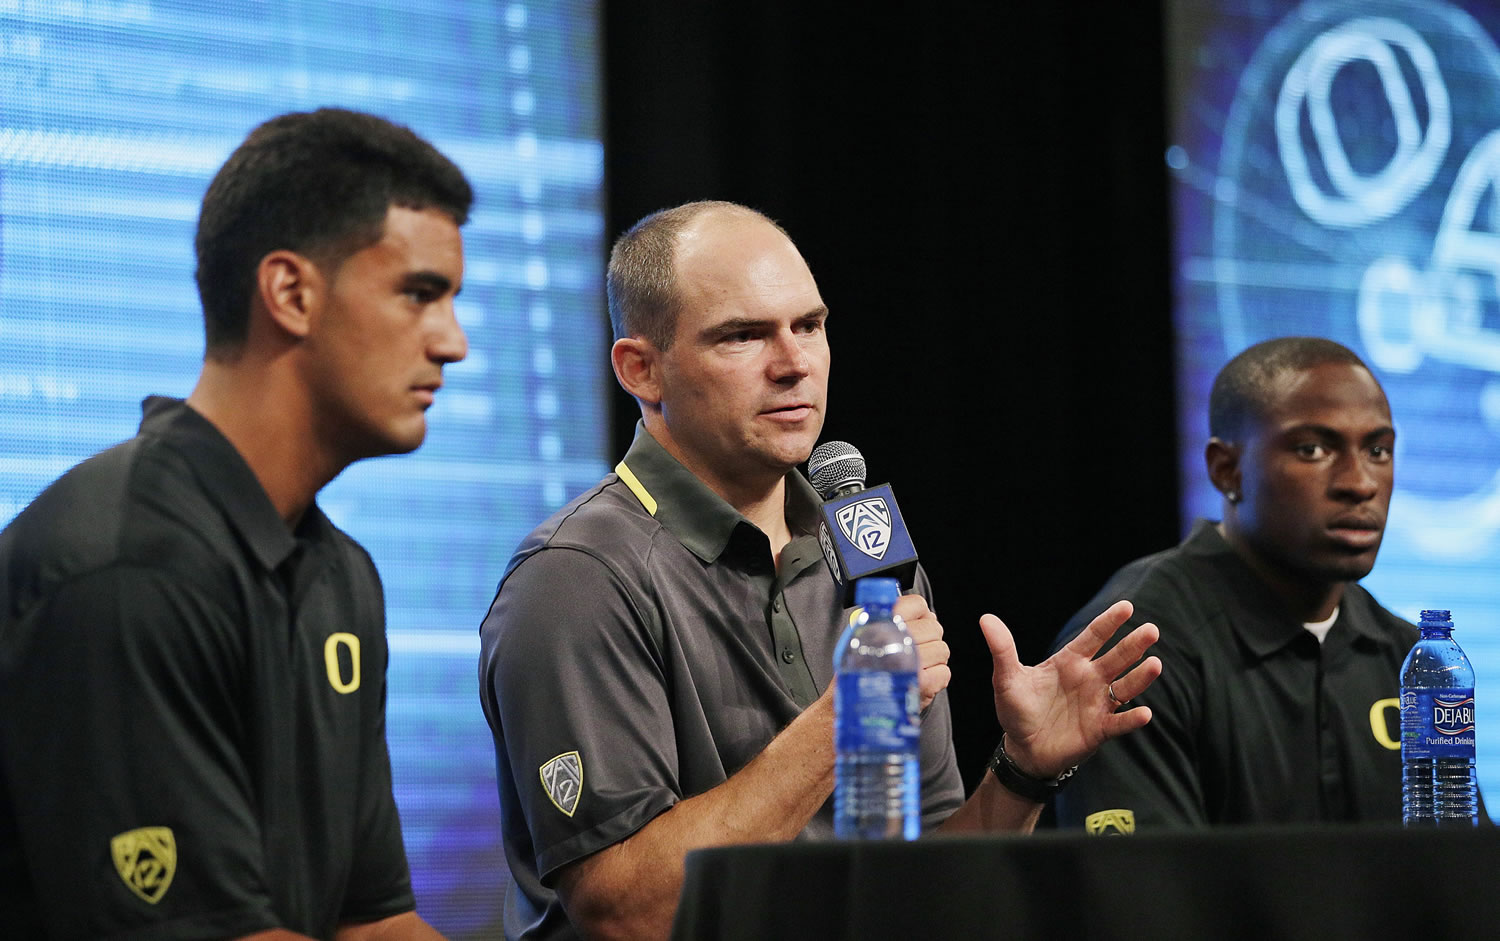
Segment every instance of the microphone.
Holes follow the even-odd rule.
[[[820,514],[818,540],[835,581],[842,586],[845,607],[854,604],[854,581],[866,577],[897,577],[903,590],[911,589],[915,577],[917,554],[889,484],[865,488],[866,464],[860,452],[847,442],[829,441],[815,447],[807,463],[808,478],[824,500]]]

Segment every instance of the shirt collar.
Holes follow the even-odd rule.
[[[152,396],[142,402],[141,433],[157,436],[181,455],[191,468],[201,487],[220,508],[262,566],[269,571],[274,570],[292,554],[297,544],[297,534],[314,540],[332,525],[315,505],[310,506],[299,524],[296,535],[286,526],[252,470],[232,444],[212,423],[180,399]]]
[[[728,545],[736,529],[742,525],[756,529],[753,524],[687,469],[651,436],[642,422],[638,422],[634,440],[625,457],[616,468],[616,473],[648,511],[689,550],[702,561],[709,563],[716,561]],[[794,470],[786,475],[786,514],[794,537],[816,533],[819,501],[810,483]]]
[[[1184,546],[1188,553],[1205,557],[1212,566],[1222,572],[1225,596],[1219,599],[1219,607],[1235,632],[1257,657],[1267,657],[1307,634],[1300,621],[1288,613],[1221,535],[1215,521],[1198,520]]]
[[[1286,611],[1253,571],[1239,557],[1221,535],[1215,521],[1198,520],[1184,546],[1189,553],[1206,557],[1212,565],[1224,572],[1227,594],[1220,605],[1237,634],[1257,657],[1269,656],[1308,633],[1300,621]],[[1361,609],[1362,592],[1350,591],[1346,588],[1339,609],[1339,615],[1329,633],[1349,631],[1376,641],[1383,640],[1380,631],[1373,618],[1350,616],[1356,607]]]
[[[1221,536],[1217,523],[1207,518],[1196,522],[1186,544],[1188,551],[1209,557],[1214,566],[1225,571],[1230,594],[1221,606],[1222,611],[1245,611],[1249,616],[1228,618],[1255,656],[1269,656],[1307,633],[1307,628],[1281,606],[1260,579]],[[1370,608],[1370,595],[1358,590],[1358,582],[1346,582],[1338,608],[1338,617],[1329,631],[1329,639],[1337,633],[1351,632],[1384,645],[1388,638]]]

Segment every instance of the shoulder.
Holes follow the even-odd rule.
[[[1053,645],[1054,650],[1059,649],[1084,629],[1093,618],[1119,600],[1129,600],[1135,609],[1129,624],[1154,623],[1163,631],[1157,650],[1192,641],[1195,634],[1216,619],[1211,615],[1218,605],[1214,583],[1217,576],[1209,560],[1185,543],[1132,561],[1115,572],[1093,598],[1074,614],[1059,633]]]
[[[115,570],[115,583],[198,585],[209,597],[231,594],[236,581],[224,550],[235,543],[222,515],[198,485],[182,457],[147,434],[107,449],[75,466],[47,487],[0,535],[0,571],[10,616],[17,616],[67,584],[102,570]]]
[[[502,634],[552,632],[559,621],[576,621],[566,613],[593,606],[593,615],[586,620],[591,626],[599,622],[608,607],[639,621],[644,619],[642,598],[650,581],[650,564],[656,540],[665,530],[613,473],[553,514],[526,537],[509,561],[481,630],[487,647]]]
[[[486,710],[494,713],[493,689],[506,686],[505,680],[535,682],[547,664],[597,662],[659,663],[663,626],[654,604],[650,564],[654,541],[663,530],[623,485],[611,486],[611,478],[569,504],[531,533],[512,558],[480,627],[480,667]]]
[[[500,587],[519,566],[536,556],[546,554],[551,563],[561,565],[594,564],[622,574],[643,574],[657,538],[664,530],[616,475],[611,475],[560,509],[531,532],[522,542],[509,562]]]
[[[1393,645],[1399,649],[1403,656],[1418,639],[1420,632],[1415,625],[1381,605],[1363,586],[1357,583],[1351,583],[1346,587],[1342,603],[1345,611],[1361,626],[1371,628],[1377,636],[1388,638]]]
[[[1183,547],[1178,546],[1137,559],[1120,568],[1110,577],[1085,610],[1101,611],[1118,600],[1129,599],[1139,609],[1145,606],[1172,608],[1195,599],[1203,589],[1206,568],[1201,560],[1183,551]]]
[[[97,454],[70,469],[49,485],[0,534],[0,555],[12,577],[27,569],[35,578],[52,579],[109,563],[118,555],[123,524],[130,511],[129,497],[132,475],[142,449],[142,439],[133,439]]]
[[[372,557],[362,544],[331,521],[327,519],[327,548],[337,555],[355,576],[367,580],[378,589],[381,583],[377,567]]]

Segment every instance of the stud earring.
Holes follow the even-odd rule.
[[[1241,498],[1239,492],[1234,490],[1230,490],[1225,493],[1226,499],[1232,504],[1237,504]]]

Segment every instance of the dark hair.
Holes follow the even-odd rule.
[[[728,201],[702,200],[655,212],[641,219],[614,242],[607,271],[608,308],[614,337],[642,336],[660,350],[666,350],[672,342],[679,305],[675,260],[677,241],[682,229],[707,212],[723,212],[748,215],[762,220],[786,236],[785,230],[773,220],[754,209]]]
[[[457,166],[410,130],[374,115],[325,107],[314,112],[283,114],[256,127],[216,174],[204,197],[195,243],[198,263],[196,277],[204,313],[207,351],[211,354],[236,349],[246,340],[257,267],[266,254],[283,249],[305,254],[327,269],[335,269],[351,254],[381,239],[388,208],[439,209],[460,225],[466,223],[473,198],[472,188]]]
[[[1263,417],[1270,408],[1273,381],[1285,371],[1302,371],[1328,363],[1345,364],[1369,370],[1365,363],[1350,349],[1332,340],[1314,337],[1283,337],[1263,341],[1246,349],[1231,359],[1216,376],[1210,393],[1209,410],[1210,435],[1231,442],[1242,433],[1247,419]]]

